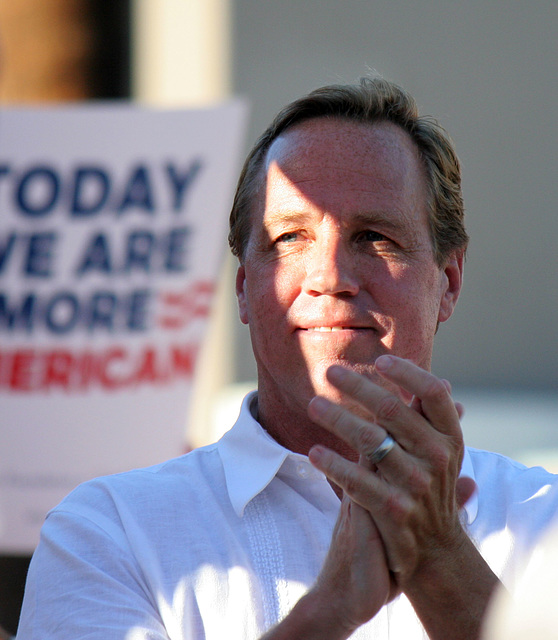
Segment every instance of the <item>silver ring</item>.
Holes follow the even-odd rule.
[[[388,434],[379,446],[369,454],[366,455],[366,458],[373,464],[377,464],[383,460],[388,453],[392,450],[395,445],[395,440]]]

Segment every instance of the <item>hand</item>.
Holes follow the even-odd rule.
[[[373,452],[389,433],[397,444],[374,470],[368,470],[321,446],[314,447],[309,454],[311,462],[321,470],[351,498],[371,515],[383,540],[388,566],[400,588],[404,590],[419,576],[441,561],[451,558],[466,542],[467,537],[460,524],[459,511],[474,489],[474,483],[466,480],[458,482],[464,447],[458,412],[446,383],[408,361],[392,356],[381,356],[376,363],[377,373],[402,390],[401,394],[415,397],[408,406],[400,398],[355,372],[339,367],[330,367],[327,380],[363,408],[362,416],[319,396],[309,404],[309,415],[316,422],[337,435],[363,456]]]
[[[340,512],[335,526],[329,551],[313,591],[320,596],[337,619],[341,621],[341,626],[349,634],[373,617],[386,603],[394,598],[399,592],[389,571],[386,561],[385,549],[378,530],[370,514],[361,506],[345,495],[342,500]],[[363,470],[371,465],[368,461],[361,458],[360,463]]]
[[[398,590],[390,575],[386,562],[385,549],[377,528],[368,512],[345,495],[342,501],[328,554],[315,584],[298,602],[288,616],[266,634],[260,640],[290,640],[294,637],[309,640],[343,640],[351,636],[356,629],[369,620],[381,609],[383,605],[397,595]],[[361,459],[361,464],[369,466],[367,461]]]

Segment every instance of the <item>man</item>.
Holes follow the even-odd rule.
[[[501,456],[464,449],[459,422],[461,408],[452,401],[449,384],[429,373],[435,330],[452,315],[460,291],[466,246],[458,160],[444,132],[432,120],[419,118],[412,98],[398,87],[378,78],[354,87],[327,87],[300,99],[281,112],[250,153],[240,179],[231,216],[230,243],[240,262],[236,286],[241,320],[249,326],[258,372],[258,393],[247,396],[236,424],[218,443],[155,467],[97,480],[80,487],[48,515],[30,573],[18,638],[268,638],[478,639],[482,617],[499,577],[512,581],[516,557],[558,508],[558,479],[540,469],[528,470]]]

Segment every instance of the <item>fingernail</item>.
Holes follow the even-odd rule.
[[[342,381],[348,376],[348,371],[344,367],[337,365],[333,365],[328,368],[327,372],[327,376],[330,381]]]
[[[382,355],[376,359],[375,364],[375,368],[380,371],[387,371],[391,367],[393,363],[393,359],[388,355]]]
[[[315,464],[319,464],[320,460],[321,460],[323,455],[323,451],[321,447],[319,446],[313,446],[310,450],[308,454],[309,459],[311,463]]]
[[[312,413],[319,416],[323,415],[326,411],[329,405],[328,401],[320,396],[316,396],[311,400],[309,404],[309,408],[311,408]]]

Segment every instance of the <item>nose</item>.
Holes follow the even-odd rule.
[[[348,249],[343,246],[339,238],[329,238],[322,241],[316,241],[308,258],[307,270],[303,288],[306,293],[313,296],[325,295],[346,296],[354,296],[360,291],[355,266],[355,258]]]

